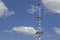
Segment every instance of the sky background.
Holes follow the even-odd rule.
[[[0,40],[35,40],[35,38],[33,36],[30,36],[26,34],[25,36],[23,33],[17,33],[17,32],[5,32],[5,30],[11,30],[13,27],[21,27],[21,26],[26,26],[29,27],[30,26],[30,27],[38,28],[38,24],[36,18],[38,14],[37,12],[35,12],[32,14],[32,13],[30,13],[27,10],[31,8],[31,5],[34,5],[37,6],[38,3],[38,0],[0,0],[3,1],[4,4],[5,4],[5,5],[10,10],[14,11],[14,14],[9,16],[2,16],[2,17],[0,17]],[[41,40],[60,40],[60,14],[59,13],[54,13],[52,11],[49,10],[49,12],[48,12],[48,9],[46,9],[46,7],[44,6],[44,4],[42,4],[42,10],[41,11],[43,12],[41,14],[42,14],[42,23],[41,23],[42,25],[41,26],[42,26],[42,30],[45,33],[42,35],[42,39]],[[45,9],[46,9],[46,10]]]

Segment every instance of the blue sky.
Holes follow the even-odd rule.
[[[31,28],[35,27],[33,28],[38,28],[38,24],[36,18],[37,14],[38,16],[37,12],[32,13],[34,14],[28,12],[27,10],[31,8],[31,4],[32,5],[34,6],[35,4],[35,8],[37,6],[38,2],[38,0],[1,0],[2,2],[2,4],[3,2],[5,6],[3,8],[5,7],[9,9],[7,10],[8,9],[3,9],[6,10],[11,13],[7,13],[7,17],[4,13],[3,15],[4,12],[3,10],[0,11],[3,11],[3,13],[0,12],[0,40],[35,40],[35,38],[34,37],[30,35],[24,34],[24,31],[23,33],[19,33],[19,30],[17,33],[17,30],[18,28],[24,26],[25,28],[26,26],[28,30],[28,27],[33,27]],[[49,11],[51,12],[48,12],[48,8],[47,10],[44,4],[42,4],[42,13],[41,13],[43,18],[42,19],[42,31],[45,33],[42,35],[42,39],[40,40],[59,40],[60,38],[60,14],[58,13],[59,11],[56,13],[55,13],[50,10]],[[18,27],[17,28],[15,31],[14,27]],[[11,30],[13,29],[13,30],[11,33],[10,30]],[[53,11],[57,11],[55,10],[57,9],[53,10]],[[48,7],[49,7],[49,6],[48,5]],[[1,8],[0,7],[0,9],[1,9]],[[9,14],[10,14],[10,15],[9,16]],[[24,29],[24,28],[23,27],[23,29]],[[6,30],[8,31],[5,31]],[[20,30],[20,32],[21,32],[21,31]]]

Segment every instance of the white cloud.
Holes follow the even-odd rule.
[[[40,29],[40,31],[42,31],[40,27],[37,29],[33,28],[35,27],[25,26],[20,26],[18,27],[14,27],[10,30],[4,30],[4,32],[13,33],[14,32],[18,33],[22,33],[22,34],[31,36],[38,37],[40,35],[41,36],[39,33],[38,36],[36,32],[39,31],[38,29]]]
[[[42,2],[46,7],[54,12],[59,13],[60,13],[60,0],[42,0]]]
[[[33,14],[34,13],[38,11],[38,6],[32,5],[30,6],[32,7],[27,10],[28,12]]]
[[[53,28],[55,33],[60,35],[60,28],[55,27]]]
[[[4,3],[0,0],[0,17],[6,16],[10,16],[10,15],[14,14],[14,12],[9,10]]]
[[[36,30],[32,27],[22,26],[20,27],[13,27],[12,31],[14,31],[18,33],[23,33],[26,34],[24,33],[29,34],[35,34],[36,32]]]
[[[36,32],[35,28],[33,27],[21,26],[19,27],[14,27],[10,30],[4,30],[4,32],[9,32],[10,33],[14,32],[18,33],[22,33],[26,35],[34,35]]]

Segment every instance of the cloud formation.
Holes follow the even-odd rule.
[[[42,2],[46,7],[54,12],[59,13],[60,13],[60,0],[42,0]]]
[[[55,33],[59,35],[60,35],[60,28],[55,27],[53,28]]]
[[[34,27],[29,27],[25,26],[21,26],[19,27],[13,27],[10,31],[6,30],[5,32],[13,32],[22,33],[30,35],[34,35],[36,33],[36,29],[35,31]]]
[[[27,11],[32,14],[33,14],[38,11],[38,6],[32,5],[31,4],[31,9],[30,7]]]
[[[10,15],[14,14],[14,12],[9,10],[4,3],[0,0],[0,17],[6,16],[10,16]]]
[[[11,30],[15,31],[19,33],[24,33],[31,34],[35,34],[36,30],[32,27],[28,27],[24,26],[26,27],[22,26],[20,27],[13,27],[13,29]]]

